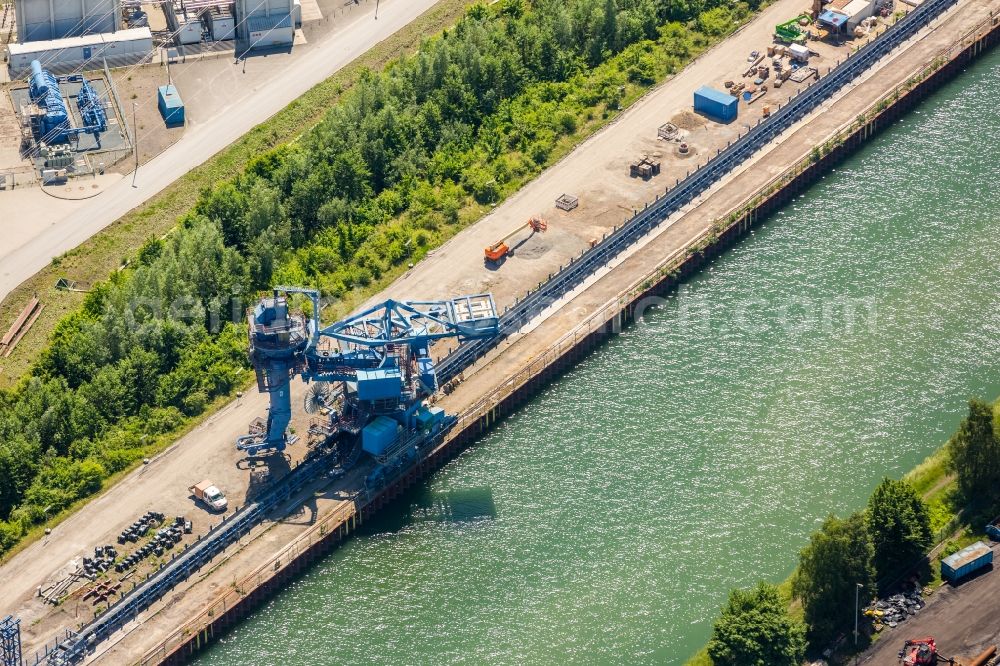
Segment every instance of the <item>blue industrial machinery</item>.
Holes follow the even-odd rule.
[[[43,68],[38,60],[32,60],[31,65],[31,74],[29,84],[29,98],[44,112],[40,115],[38,131],[39,139],[49,144],[66,142],[85,133],[93,134],[100,148],[100,134],[107,131],[107,115],[105,107],[99,96],[82,75],[75,75],[57,78]],[[82,84],[76,101],[83,121],[83,127],[71,127],[69,113],[60,91],[60,82],[74,82]]]
[[[99,144],[99,134],[107,131],[107,115],[102,100],[87,80],[81,77],[81,87],[77,97],[77,103],[85,128],[93,133]]]
[[[490,329],[498,326],[501,335],[512,332],[557,297],[567,292],[721,177],[741,163],[786,128],[809,112],[953,4],[956,0],[927,0],[920,5],[806,91],[798,95],[765,122],[755,127],[718,156],[621,227],[617,231],[506,312],[498,323],[495,319]],[[320,474],[328,470],[334,457],[328,453],[309,459],[277,482],[221,526],[110,606],[106,612],[46,653],[41,659],[51,666],[79,663],[90,649],[134,619],[136,615],[199,570],[263,519],[267,512],[299,491]],[[435,378],[445,382],[468,367],[489,350],[497,340],[479,339],[463,345],[445,359],[435,371]],[[320,331],[311,319],[305,326],[307,340]],[[288,378],[283,381],[287,397],[287,385],[293,371],[289,370]],[[318,299],[314,299],[313,311],[318,314]],[[310,346],[307,342],[301,352],[304,357]],[[261,309],[262,322],[269,318]],[[259,378],[262,367],[255,362]],[[278,324],[278,317],[272,317],[271,324]],[[282,290],[276,289],[275,299]]]
[[[498,318],[491,294],[466,296],[446,301],[420,302],[388,301],[322,329],[319,322],[320,298],[318,290],[276,286],[272,296],[262,299],[249,315],[250,358],[256,372],[259,391],[271,395],[266,427],[237,439],[237,447],[252,456],[282,451],[288,443],[287,429],[291,418],[290,378],[297,373],[307,382],[316,382],[306,396],[307,412],[323,406],[329,433],[349,447],[359,444],[384,467],[418,452],[419,447],[452,422],[441,409],[427,406],[423,400],[435,392],[438,385],[435,367],[429,353],[430,342],[443,338],[480,339],[497,335]],[[287,294],[304,294],[312,301],[312,317],[290,313]],[[331,383],[339,384],[337,392],[328,388]]]
[[[0,623],[0,666],[22,666],[22,662],[20,632],[20,620],[8,615]]]

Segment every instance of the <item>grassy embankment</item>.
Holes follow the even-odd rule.
[[[78,311],[85,299],[77,294],[57,291],[51,286],[62,275],[84,282],[99,282],[137,252],[150,239],[171,232],[178,216],[187,212],[210,185],[238,176],[248,162],[275,146],[292,141],[318,122],[323,112],[369,70],[389,63],[395,55],[411,49],[424,33],[451,23],[462,13],[467,0],[446,0],[418,21],[294,103],[271,120],[252,130],[248,135],[79,248],[63,256],[9,297],[2,311],[11,317],[29,292],[40,292],[49,307],[11,361],[0,383],[10,383],[31,369],[44,347],[44,341],[59,320]],[[649,39],[608,59],[591,74],[600,84],[624,81],[612,104],[597,100],[567,108],[562,114],[572,116],[571,130],[555,139],[550,150],[530,168],[522,171],[499,187],[498,200],[510,195],[614,118],[656,84],[724,38],[751,15],[744,6],[739,21],[732,21],[727,11],[702,17],[682,29],[677,23],[668,39],[676,40],[680,29],[686,42],[682,58],[667,54]],[[72,487],[71,502],[60,501],[58,514],[44,519],[37,510],[23,515],[36,525],[19,534],[12,523],[7,526],[7,545],[19,542],[18,549],[42,533],[43,526],[63,519],[96,493],[102,492],[140,463],[140,458],[160,452],[225,402],[226,397],[246,382],[245,377],[199,406],[180,405],[189,415],[162,431],[145,434],[133,419],[133,430],[119,433],[128,446],[111,454],[118,456],[108,475],[101,472],[100,463],[87,463],[96,455],[100,461],[101,447],[88,440],[81,454],[68,453],[89,466],[85,468],[65,457],[52,463],[52,482]],[[490,209],[470,196],[458,207],[456,224],[449,224],[431,238],[424,251],[443,242]],[[405,262],[399,262],[373,280],[342,295],[337,311],[350,310],[356,303],[381,289],[405,270]],[[48,492],[45,486],[37,487],[36,498]],[[116,283],[127,283],[129,271]],[[141,443],[128,444],[141,435]],[[86,478],[66,477],[83,473]]]
[[[949,465],[949,455],[946,444],[942,446],[904,476],[922,497],[929,511],[932,529],[935,535],[935,546],[931,549],[930,568],[932,578],[925,583],[932,590],[941,586],[943,582],[940,576],[940,559],[976,541],[984,538],[983,525],[963,520],[963,506],[959,504],[956,478]],[[801,622],[804,616],[801,604],[792,597],[792,581],[795,575],[794,571],[778,586],[782,597],[788,604],[790,616]],[[714,666],[705,646],[686,662],[685,666]],[[877,641],[880,635],[876,634],[872,641]]]

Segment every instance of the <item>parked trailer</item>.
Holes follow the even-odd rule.
[[[980,540],[941,561],[941,574],[943,579],[955,584],[972,573],[992,564],[993,560],[993,550]]]

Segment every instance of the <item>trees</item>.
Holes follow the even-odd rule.
[[[862,586],[858,592],[861,599],[869,599],[874,591],[875,572],[872,564],[874,549],[862,513],[855,513],[844,520],[831,515],[825,520],[821,528],[811,536],[810,542],[800,553],[799,566],[793,582],[793,592],[803,603],[810,642],[819,645],[825,644],[835,637],[838,630],[851,625],[853,619],[856,585]]]
[[[991,509],[1000,495],[1000,438],[993,406],[981,400],[973,399],[969,401],[969,413],[960,426],[958,431],[948,442],[948,449],[952,465],[957,473],[959,489],[964,499],[969,503],[980,508]]]
[[[877,577],[883,585],[890,585],[930,548],[932,541],[929,515],[925,504],[909,482],[884,478],[869,499],[866,515],[867,526],[874,550],[874,565]]]
[[[806,646],[804,626],[789,617],[786,605],[781,599],[776,587],[761,580],[755,588],[731,590],[729,598],[713,628],[713,633],[708,646],[708,652],[714,664],[722,665],[735,664],[750,666],[796,666],[802,661]]]
[[[503,0],[474,5],[454,28],[378,72],[366,72],[314,126],[292,142],[255,157],[239,175],[204,191],[171,235],[146,243],[130,266],[90,290],[81,308],[61,321],[29,378],[13,392],[0,394],[0,520],[0,549],[46,515],[45,506],[62,507],[98,486],[105,475],[124,469],[165,433],[148,425],[152,415],[170,423],[196,414],[246,378],[245,333],[235,325],[253,294],[276,283],[309,284],[334,297],[372,283],[406,262],[418,259],[433,245],[468,221],[470,203],[493,204],[524,179],[540,172],[565,136],[578,133],[610,103],[616,109],[628,80],[648,85],[709,42],[686,24],[702,12],[718,8],[710,18],[738,18],[745,9],[716,0]],[[658,27],[667,14],[678,21],[658,36]]]

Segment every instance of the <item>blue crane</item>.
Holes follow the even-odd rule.
[[[287,430],[292,416],[290,382],[295,373],[311,385],[306,397],[307,412],[323,407],[329,436],[357,444],[384,466],[406,454],[415,454],[418,448],[455,421],[439,408],[428,406],[424,401],[438,389],[436,370],[428,349],[433,341],[446,338],[479,339],[497,335],[499,328],[495,304],[490,293],[465,296],[445,301],[387,301],[325,328],[319,323],[320,293],[314,289],[278,286],[249,312],[249,355],[257,377],[258,390],[271,396],[266,424],[237,440],[237,448],[253,456],[283,451],[289,442]],[[313,303],[311,316],[289,311],[288,295],[301,293]]]

